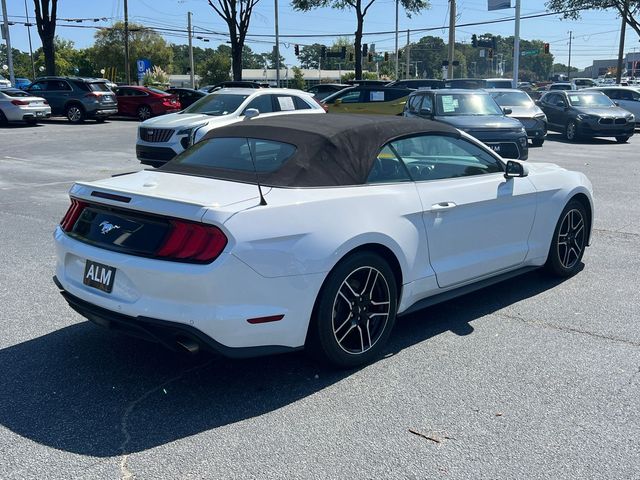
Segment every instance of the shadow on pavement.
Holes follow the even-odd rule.
[[[317,392],[351,375],[352,371],[332,371],[318,367],[302,353],[238,361],[204,355],[192,359],[140,340],[116,335],[87,322],[82,322],[0,351],[0,424],[21,436],[53,448],[84,455],[107,457],[142,451],[215,428],[271,412]],[[473,321],[519,301],[536,295],[561,283],[538,272],[534,272],[401,318],[386,350],[387,357],[446,331],[467,335],[473,332]]]
[[[551,141],[555,142],[568,144],[587,145],[613,145],[618,144],[614,137],[581,137],[574,141],[570,141],[565,138],[563,134],[554,132],[548,132],[546,139],[546,141]]]

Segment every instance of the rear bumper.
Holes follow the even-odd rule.
[[[53,280],[62,295],[72,309],[95,324],[126,335],[161,344],[170,350],[184,352],[185,350],[179,343],[196,345],[200,348],[231,358],[246,358],[298,351],[303,347],[269,346],[239,347],[228,347],[216,341],[199,330],[189,325],[142,316],[135,317],[122,314],[94,305],[71,294],[64,289],[55,275]]]
[[[116,115],[118,111],[116,106],[115,108],[101,109],[96,110],[88,112],[87,111],[88,116],[94,118],[98,117],[102,118],[114,115]]]

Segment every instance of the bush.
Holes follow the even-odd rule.
[[[169,86],[170,84],[169,75],[161,68],[157,66],[153,66],[153,67],[145,72],[142,82],[144,86]]]

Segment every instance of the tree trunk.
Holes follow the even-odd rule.
[[[232,61],[232,66],[233,80],[238,81],[242,80],[242,53],[243,47],[240,43],[232,41],[231,51]]]
[[[45,71],[48,76],[56,76],[55,52],[54,35],[50,36],[43,36],[41,39],[42,43],[42,47],[45,60]]]
[[[356,10],[357,18],[357,28],[355,34],[354,46],[355,48],[355,76],[356,80],[362,80],[362,65],[363,61],[362,54],[362,45],[363,23],[363,16],[359,8]]]

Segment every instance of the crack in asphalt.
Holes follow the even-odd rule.
[[[128,465],[128,459],[130,454],[127,450],[127,446],[131,440],[131,435],[128,429],[127,423],[135,407],[148,398],[152,394],[172,383],[182,378],[188,374],[208,366],[213,362],[213,358],[203,364],[198,365],[185,370],[173,377],[146,391],[128,404],[121,419],[120,428],[122,434],[124,438],[119,448],[121,453],[120,468],[121,480],[131,480],[136,478],[135,474],[131,471]]]
[[[618,230],[600,229],[594,228],[592,232],[599,233],[612,234],[616,234],[624,236],[636,237],[640,237],[640,234],[636,233],[623,231],[622,229]]]
[[[531,320],[516,315],[512,315],[504,313],[498,313],[498,315],[505,318],[517,320],[526,324],[539,326],[568,333],[575,333],[585,335],[594,338],[616,342],[635,347],[640,347],[640,342],[636,342],[629,340],[618,338],[597,333],[570,327],[564,327],[539,321]]]

